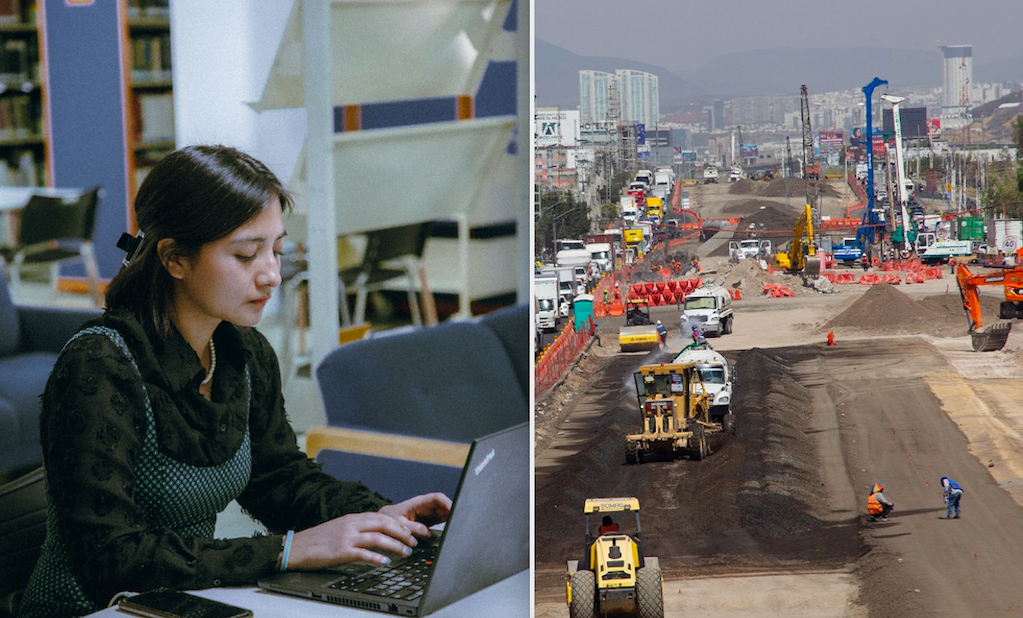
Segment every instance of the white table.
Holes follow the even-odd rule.
[[[377,612],[344,607],[337,605],[267,592],[251,587],[235,588],[215,588],[190,592],[197,595],[252,610],[255,618],[337,618],[341,617],[358,618],[367,618],[390,615]],[[531,586],[530,571],[527,569],[429,615],[438,618],[474,618],[482,616],[489,618],[528,618],[532,609],[530,590]],[[111,616],[123,618],[131,615],[112,608],[106,608],[89,616]]]

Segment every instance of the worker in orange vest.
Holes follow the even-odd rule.
[[[868,498],[867,506],[871,521],[887,521],[887,516],[895,506],[884,496],[883,491],[885,487],[884,483],[875,483]]]

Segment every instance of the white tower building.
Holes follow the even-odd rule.
[[[580,122],[584,125],[606,121],[608,109],[608,96],[609,88],[615,83],[615,76],[609,73],[591,70],[579,71],[580,99]]]
[[[942,72],[943,76],[942,117],[942,128],[960,128],[968,124],[967,116],[970,105],[970,87],[973,81],[972,69],[973,65],[971,45],[943,45],[941,48],[943,57]]]

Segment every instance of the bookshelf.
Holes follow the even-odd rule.
[[[127,0],[127,9],[129,38],[127,49],[131,59],[131,89],[130,100],[131,118],[130,153],[133,158],[131,194],[132,199],[142,181],[156,162],[175,148],[169,7],[169,0]]]
[[[45,164],[47,143],[44,135],[43,108],[43,88],[40,75],[39,32],[36,23],[36,2],[24,0],[0,0],[0,186],[41,186],[47,183]]]

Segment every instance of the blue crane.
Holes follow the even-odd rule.
[[[865,142],[867,154],[867,192],[868,200],[865,211],[856,235],[858,245],[865,254],[868,250],[868,244],[875,243],[875,231],[880,227],[881,222],[874,208],[875,193],[874,189],[873,172],[874,168],[873,151],[872,102],[872,93],[875,88],[888,82],[875,77],[872,82],[862,88],[866,98],[866,131]]]

